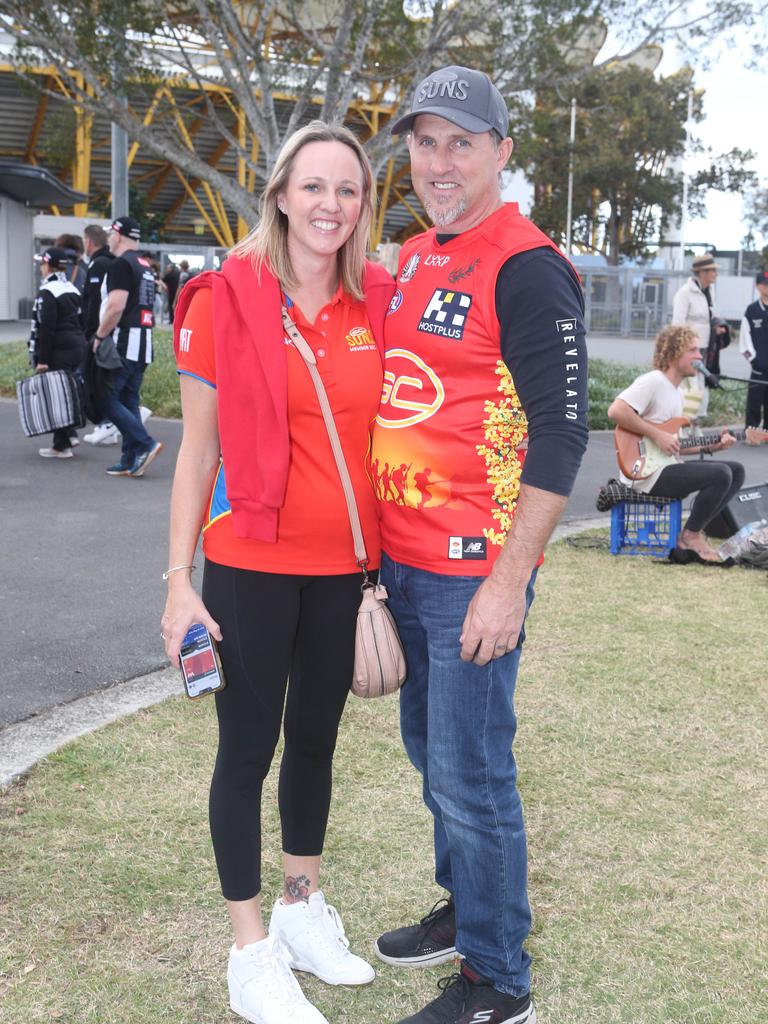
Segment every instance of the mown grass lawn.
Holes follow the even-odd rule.
[[[516,745],[529,834],[535,996],[542,1024],[762,1024],[768,1020],[768,798],[766,794],[768,695],[765,667],[766,573],[739,569],[675,567],[560,543],[551,548],[541,571],[518,688],[519,737]],[[189,704],[179,697],[90,735],[53,755],[0,797],[0,1020],[5,1024],[206,1024],[233,1021],[226,1007],[225,968],[229,939],[207,832],[207,787],[216,743],[212,703]],[[399,741],[396,700],[351,700],[342,728],[324,870],[326,896],[341,909],[355,951],[369,954],[377,933],[425,913],[439,894],[432,880],[431,831],[416,779]],[[377,963],[378,979],[363,990],[335,989],[302,977],[309,996],[333,1024],[386,1024],[400,1020],[436,994],[435,982],[451,968],[405,971]],[[279,836],[273,771],[265,793],[265,904],[279,892]]]

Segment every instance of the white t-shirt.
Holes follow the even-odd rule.
[[[683,411],[683,394],[661,370],[653,370],[640,376],[627,388],[617,396],[629,405],[644,419],[654,423],[663,423],[670,419],[680,417]],[[621,481],[638,491],[646,493],[652,489],[662,470],[658,470],[645,480],[633,480],[620,472]]]

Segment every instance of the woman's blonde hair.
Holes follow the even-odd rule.
[[[698,342],[698,335],[691,327],[683,325],[670,325],[660,331],[656,339],[653,360],[653,368],[665,371],[680,356],[693,339]]]
[[[339,273],[344,290],[358,300],[363,298],[362,279],[370,226],[374,212],[375,194],[372,168],[363,147],[351,131],[339,124],[314,120],[294,133],[284,143],[261,197],[259,224],[231,250],[231,255],[242,258],[250,257],[258,274],[265,263],[284,287],[290,289],[298,285],[288,250],[288,219],[278,208],[278,196],[286,188],[298,151],[311,142],[338,142],[350,148],[356,155],[362,171],[363,183],[360,214],[354,230],[337,254]]]

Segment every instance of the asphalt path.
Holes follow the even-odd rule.
[[[47,710],[167,666],[158,626],[166,590],[160,576],[166,565],[168,507],[172,475],[181,434],[181,423],[151,418],[147,429],[166,446],[141,479],[107,476],[104,469],[118,458],[118,446],[94,447],[82,442],[71,461],[42,460],[36,453],[48,438],[25,438],[20,430],[16,401],[0,398],[0,496],[3,598],[0,604],[0,729]],[[598,487],[617,473],[611,432],[593,432],[588,450],[564,516],[565,525],[602,517],[594,508]],[[743,445],[729,453],[745,464],[749,485],[768,481],[768,446],[752,449]]]
[[[165,587],[160,574],[166,566],[167,513],[173,467],[181,433],[179,422],[152,419],[148,425],[151,434],[166,446],[140,479],[106,476],[106,467],[119,459],[119,446],[94,447],[81,442],[72,460],[48,460],[38,457],[37,449],[50,443],[49,437],[27,438],[21,433],[16,402],[0,399],[0,498],[3,593],[0,610],[0,728],[48,708],[166,665],[159,625]]]

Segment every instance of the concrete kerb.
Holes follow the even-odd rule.
[[[5,788],[31,770],[38,761],[78,738],[144,708],[149,707],[183,691],[178,670],[169,667],[105,688],[66,704],[51,708],[21,722],[9,726],[0,732],[0,788]],[[592,529],[604,527],[610,524],[610,516],[571,520],[558,525],[551,538],[552,542]]]
[[[40,760],[72,741],[117,720],[183,692],[178,670],[167,667],[160,670],[108,687],[66,704],[51,708],[21,722],[6,727],[0,734],[0,787],[6,787],[28,771]]]

